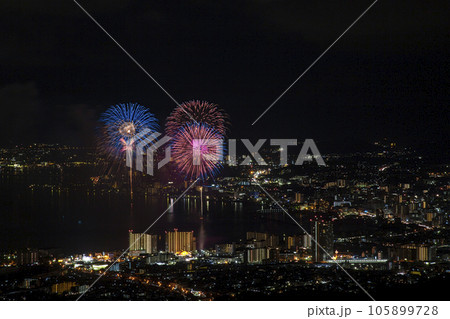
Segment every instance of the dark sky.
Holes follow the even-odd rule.
[[[308,138],[338,144],[348,144],[388,137],[412,144],[420,142],[448,142],[449,36],[450,1],[431,1],[415,0],[403,1],[381,0],[254,126],[250,124],[373,2],[364,0],[346,1],[273,1],[267,0],[241,1],[194,1],[78,0],[82,5],[180,102],[192,99],[199,99],[217,103],[230,114],[232,126],[230,136],[241,138]],[[0,144],[8,144],[47,141],[86,145],[92,144],[97,118],[109,105],[124,102],[137,102],[148,107],[160,120],[162,124],[175,105],[71,0],[3,0],[0,4],[1,45],[0,50],[0,101],[2,112],[0,119]]]

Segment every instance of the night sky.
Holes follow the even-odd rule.
[[[191,1],[79,0],[80,4],[145,68],[179,102],[196,99],[217,103],[229,113],[232,123],[230,136],[240,138],[313,138],[319,143],[349,144],[389,137],[408,144],[431,142],[448,143],[450,1],[403,1],[381,0],[255,125],[250,124],[374,1],[272,1],[268,0],[240,1]],[[56,142],[80,145],[93,145],[98,115],[110,105],[125,102],[137,102],[148,107],[163,123],[176,104],[158,87],[71,0],[3,0],[0,4],[1,45],[0,50],[0,102],[1,106],[0,145],[36,142]]]

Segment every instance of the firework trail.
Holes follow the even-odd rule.
[[[100,121],[102,124],[100,145],[101,149],[108,157],[111,160],[123,159],[123,153],[125,153],[128,160],[132,161],[133,152],[138,134],[147,129],[154,132],[158,129],[157,120],[151,112],[145,107],[136,103],[129,103],[125,104],[120,104],[112,106],[100,116]],[[133,196],[132,179],[132,171],[130,165],[130,195]]]
[[[215,129],[216,131],[224,136],[226,133],[228,122],[228,116],[224,111],[215,104],[204,101],[189,101],[181,104],[171,113],[167,120],[166,127],[166,134],[172,137],[176,135],[179,129],[183,127],[186,123],[192,123],[205,124]]]
[[[172,140],[172,157],[177,169],[185,175],[189,179],[194,180],[198,178],[204,180],[210,177],[214,177],[218,172],[221,167],[220,161],[223,155],[223,135],[214,128],[204,123],[190,123],[184,125],[175,135]]]

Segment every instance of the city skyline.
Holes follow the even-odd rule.
[[[0,300],[73,301],[300,301],[308,306],[307,317],[319,317],[329,311],[308,301],[411,301],[409,308],[382,304],[363,309],[340,307],[339,317],[362,312],[366,315],[419,315],[420,311],[442,316],[444,308],[430,302],[449,298],[442,292],[450,283],[450,182],[448,136],[448,58],[449,2],[412,0],[407,3],[372,0],[364,1],[205,1],[39,1],[14,0],[0,3],[0,22],[4,35],[0,81],[0,222]],[[255,313],[246,302],[247,314]]]

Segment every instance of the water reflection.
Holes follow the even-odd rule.
[[[12,188],[2,188],[0,195],[0,238],[3,247],[15,249],[19,246],[42,248],[56,248],[71,249],[76,251],[124,249],[128,245],[128,230],[132,229],[136,232],[142,232],[158,218],[171,204],[175,203],[148,232],[162,235],[167,230],[177,228],[181,231],[193,231],[197,238],[198,248],[211,248],[217,243],[231,242],[245,237],[245,231],[277,231],[285,229],[286,223],[280,222],[271,216],[262,216],[246,205],[239,202],[230,202],[217,200],[204,196],[203,215],[200,196],[188,196],[176,202],[174,198],[135,194],[132,207],[128,194],[119,194],[112,192],[88,192],[84,190],[74,191],[65,189],[60,192],[49,188],[36,187],[16,191]]]

